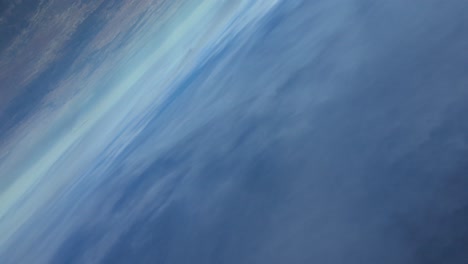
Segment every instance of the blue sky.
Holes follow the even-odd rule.
[[[99,4],[83,3],[57,8],[56,3],[43,2],[31,18],[30,25],[14,38],[3,53],[4,59],[12,64],[22,59],[10,57],[14,50],[21,50],[17,43],[23,42],[41,48],[34,40],[44,38],[49,28],[59,27],[69,31],[63,36],[58,36],[47,43],[42,55],[35,60],[31,57],[30,67],[14,73],[13,77],[5,76],[7,82],[16,78],[23,78],[24,82],[12,87],[19,95],[11,99],[11,106],[7,106],[4,119],[8,119],[7,113],[19,107],[20,118],[14,115],[4,123],[1,171],[3,175],[0,211],[2,233],[1,246],[4,250],[17,232],[35,222],[34,216],[49,207],[54,207],[60,196],[88,181],[97,183],[107,180],[108,167],[114,160],[142,131],[148,120],[165,102],[178,82],[216,52],[224,42],[251,21],[272,7],[274,3],[240,1],[236,3],[209,1],[191,1],[180,3],[142,3],[130,2],[118,5],[110,2]],[[76,11],[77,16],[69,18],[70,28],[54,24]],[[122,25],[125,29],[118,31],[120,20],[126,20],[134,25]],[[77,52],[68,51],[75,45],[84,46]],[[100,16],[109,16],[108,20],[97,18],[94,12],[98,12]],[[37,226],[36,232],[41,232],[48,226]],[[57,77],[51,72],[61,67]],[[64,58],[56,58],[56,54],[65,53]],[[41,22],[45,28],[36,28]],[[54,57],[46,56],[51,51]],[[12,3],[12,9],[19,8]],[[123,34],[128,39],[120,39]],[[27,92],[34,90],[33,96]],[[32,99],[24,98],[40,96]]]
[[[0,54],[8,67],[22,61],[8,56],[31,45],[43,51],[21,70],[0,76],[12,84],[5,109],[26,108],[20,119],[3,113],[0,159],[0,260],[6,263],[403,263],[464,263],[468,198],[465,192],[468,148],[467,123],[463,117],[467,110],[465,15],[468,5],[461,1],[397,1],[377,3],[366,1],[258,1],[244,1],[126,2],[116,7],[112,1],[59,6],[45,1],[30,17],[31,24],[43,23],[43,27],[26,26]],[[44,43],[38,40],[73,13],[63,30],[69,32]],[[43,88],[32,106],[23,106],[31,89]],[[51,22],[44,17],[58,13]],[[99,27],[90,27],[97,20]]]

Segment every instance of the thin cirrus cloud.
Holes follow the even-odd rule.
[[[382,3],[367,1],[268,1],[253,1],[151,2],[122,2],[137,20],[115,5],[105,21],[113,21],[87,37],[80,54],[54,83],[54,89],[43,98],[36,111],[15,128],[20,132],[7,139],[0,170],[13,176],[1,192],[0,256],[5,263],[409,263],[463,263],[467,200],[466,186],[467,122],[462,118],[467,111],[465,36],[466,2],[461,0],[443,4],[437,0],[394,1]],[[113,25],[133,24],[120,32]]]
[[[90,173],[82,168],[94,168],[94,160],[104,153],[110,159],[125,147],[140,131],[134,127],[128,133],[128,123],[136,120],[165,100],[177,80],[191,71],[204,56],[202,52],[208,47],[214,45],[227,30],[234,34],[235,29],[229,27],[234,19],[239,19],[239,11],[255,8],[267,8],[272,5],[250,4],[246,1],[231,3],[214,1],[174,3],[129,1],[106,13],[99,14],[110,17],[104,25],[98,25],[101,29],[88,39],[78,40],[72,38],[78,27],[100,7],[98,2],[90,6],[78,3],[73,5],[51,20],[42,21],[41,17],[58,12],[52,3],[43,3],[31,20],[36,24],[53,24],[69,32],[44,44],[44,53],[22,72],[24,81],[19,84],[20,90],[57,61],[56,55],[68,42],[81,41],[87,43],[60,78],[54,81],[50,90],[30,115],[10,129],[15,131],[4,144],[0,169],[4,173],[0,201],[0,227],[2,231],[0,246],[4,250],[12,236],[54,197],[67,186],[74,185]],[[4,51],[8,56],[12,49],[20,49],[19,43],[22,39],[29,38],[28,45],[37,45],[38,37],[54,31],[45,25],[42,30],[47,32],[37,31],[33,26],[14,39],[11,46]],[[115,144],[116,140],[120,144],[107,154],[102,151],[109,151],[109,144]],[[60,26],[62,17],[70,16],[65,26]],[[93,57],[93,53],[98,52],[99,57]],[[253,18],[252,14],[244,23]]]

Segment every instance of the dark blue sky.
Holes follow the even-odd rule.
[[[227,43],[213,49],[186,75],[175,80],[164,102],[143,113],[144,117],[128,122],[120,134],[112,134],[115,140],[91,166],[82,172],[85,176],[62,193],[58,200],[35,215],[34,223],[23,228],[3,252],[6,260],[29,260],[31,256],[47,255],[48,263],[348,263],[406,263],[410,264],[445,263],[464,264],[468,259],[468,192],[468,123],[467,54],[468,4],[461,0],[447,1],[426,0],[404,1],[299,1],[283,1],[227,39]],[[85,156],[89,142],[98,142],[96,132],[79,142]],[[33,247],[42,237],[52,244],[39,250]],[[30,254],[21,256],[9,251],[18,246]],[[116,144],[136,130],[137,134],[122,145]]]

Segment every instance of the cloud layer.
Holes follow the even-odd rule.
[[[129,1],[116,6],[104,1],[99,17],[104,17],[97,32],[81,35],[83,46],[38,105],[21,123],[11,123],[18,134],[5,139],[0,166],[3,184],[0,206],[0,253],[2,263],[247,263],[461,263],[467,258],[465,249],[468,197],[463,187],[467,185],[468,124],[463,117],[467,110],[465,31],[467,4],[460,0],[441,5],[438,1],[417,0],[409,4],[402,0],[378,3],[364,0],[346,1],[260,1],[193,1],[178,3]],[[34,63],[37,70],[55,59]],[[26,68],[23,74],[30,76],[41,71]],[[89,12],[79,11],[77,17],[93,17]],[[57,39],[52,43],[78,43]]]

